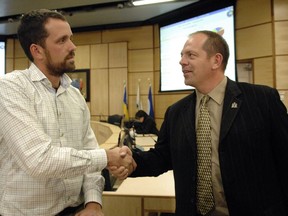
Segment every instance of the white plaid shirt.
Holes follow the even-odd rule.
[[[90,126],[90,113],[83,97],[78,90],[70,85],[71,81],[67,75],[63,75],[61,79],[61,85],[56,92],[49,81],[35,65],[31,64],[30,68],[23,71],[15,71],[0,79],[0,215],[5,216],[11,215],[44,216],[55,215],[66,207],[79,205],[83,201],[88,202],[93,201],[102,204],[102,195],[104,184],[104,178],[99,174],[101,170],[107,166],[107,157],[104,149],[98,149],[98,143]]]

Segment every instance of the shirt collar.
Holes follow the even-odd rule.
[[[31,63],[29,69],[31,72],[30,79],[34,82],[38,82],[36,81],[42,82],[46,85],[50,87],[52,87],[52,85],[50,81],[48,79],[40,70],[34,63]],[[67,89],[70,85],[72,80],[70,78],[67,74],[65,74],[60,77],[60,84],[63,88]]]
[[[225,91],[227,83],[227,77],[225,76],[223,80],[210,92],[209,91],[208,96],[214,100],[218,105],[222,104],[224,100]],[[199,105],[201,100],[203,96],[202,92],[201,94],[196,88],[197,102],[197,106]]]

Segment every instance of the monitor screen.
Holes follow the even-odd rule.
[[[2,77],[5,73],[5,43],[4,41],[0,41],[0,77]]]
[[[181,67],[179,63],[181,55],[180,54],[184,44],[187,39],[189,34],[201,30],[211,30],[217,32],[222,35],[229,45],[230,55],[225,74],[227,76],[232,80],[236,80],[235,57],[235,40],[234,17],[234,6],[227,6],[220,9],[215,10],[193,17],[167,25],[160,26],[160,59],[161,63],[160,74],[160,92],[171,91],[180,91],[193,89],[191,88],[193,87],[184,85],[184,76],[183,78]]]

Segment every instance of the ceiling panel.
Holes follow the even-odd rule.
[[[71,9],[69,13],[65,14],[72,28],[107,25],[110,24],[117,24],[144,21],[178,9],[194,3],[199,0],[180,0],[173,2],[171,2],[135,7],[128,3],[130,1],[110,0],[37,0],[0,0],[0,35],[12,35],[16,34],[19,22],[18,20],[22,13],[35,9],[43,8],[54,9]],[[74,10],[75,7],[84,8],[84,10],[80,12]]]

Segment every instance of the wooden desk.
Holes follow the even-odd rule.
[[[147,216],[149,212],[160,212],[173,213],[175,209],[175,199],[174,184],[173,173],[174,172],[170,171],[157,177],[148,177],[128,178],[121,183],[116,191],[112,192],[103,192],[103,210],[105,215],[114,216]]]
[[[118,126],[103,122],[95,121],[91,121],[91,127],[93,130],[96,136],[97,140],[99,144],[100,145],[104,143],[109,139],[111,139],[112,140],[108,142],[111,143],[117,143],[118,139],[118,135],[121,130]]]

